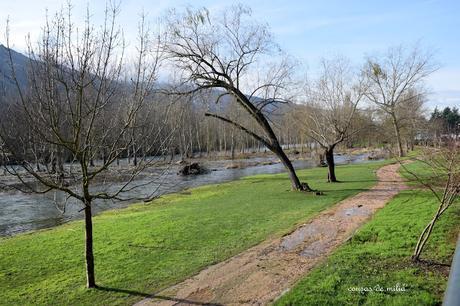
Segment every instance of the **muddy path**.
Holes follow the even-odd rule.
[[[406,187],[402,179],[397,172],[399,164],[383,166],[377,171],[378,183],[371,189],[344,200],[315,217],[286,236],[274,240],[266,241],[241,253],[225,261],[209,267],[192,277],[136,304],[137,306],[152,305],[265,305],[271,303],[335,249],[345,241],[380,208],[384,206],[388,201]]]

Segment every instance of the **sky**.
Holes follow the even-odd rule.
[[[215,1],[197,0],[193,1],[171,0],[122,0],[118,22],[122,26],[127,40],[134,39],[140,14],[143,10],[152,21],[162,16],[168,8],[207,7],[212,12],[224,9],[233,3],[241,2],[250,7],[256,20],[269,25],[275,40],[285,51],[306,64],[309,70],[315,71],[321,58],[342,55],[347,57],[358,66],[366,56],[382,53],[390,47],[400,45],[410,46],[417,43],[434,52],[435,61],[441,67],[427,79],[426,85],[431,93],[428,100],[428,108],[451,106],[460,106],[460,0],[361,0],[283,1],[273,0]],[[25,50],[25,37],[30,33],[32,40],[37,39],[47,11],[50,16],[64,5],[66,0],[43,0],[39,1],[13,0],[0,0],[0,25],[3,29],[9,17],[11,39],[14,49],[21,52]],[[76,19],[81,21],[88,5],[95,23],[101,23],[106,0],[72,0]],[[0,37],[0,43],[5,44],[3,33]]]

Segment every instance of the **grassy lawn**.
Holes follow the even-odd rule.
[[[440,305],[447,280],[447,267],[433,263],[449,264],[453,254],[459,227],[460,208],[456,204],[440,219],[421,257],[433,264],[413,264],[410,260],[418,236],[435,211],[437,204],[430,192],[418,190],[402,192],[376,214],[372,220],[361,228],[351,240],[340,248],[321,265],[314,270],[276,303],[278,305]],[[387,289],[398,285],[406,291],[392,291]],[[413,171],[420,169],[420,165],[410,165]]]
[[[94,217],[96,279],[101,289],[85,290],[83,224],[80,220],[51,229],[0,240],[0,304],[11,305],[41,304],[54,305],[127,305],[141,299],[145,295],[187,278],[208,265],[222,261],[270,237],[278,236],[289,231],[297,224],[304,221],[341,200],[370,187],[375,184],[375,169],[383,163],[337,166],[338,177],[346,182],[335,184],[325,183],[326,168],[319,168],[300,171],[301,179],[309,182],[311,186],[326,192],[323,197],[289,191],[290,184],[286,174],[252,176],[234,182],[197,188],[186,192],[165,196],[149,204],[135,205],[125,209],[109,211]]]

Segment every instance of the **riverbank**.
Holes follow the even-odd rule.
[[[0,240],[0,302],[6,305],[27,304],[32,296],[36,304],[54,304],[129,305],[156,291],[174,284],[189,277],[206,267],[235,255],[271,237],[280,237],[310,219],[321,211],[348,197],[370,188],[376,183],[375,170],[384,163],[370,163],[357,165],[337,166],[337,174],[342,183],[332,184],[325,183],[326,169],[318,168],[298,171],[301,179],[324,192],[324,197],[289,191],[289,182],[286,174],[252,176],[229,183],[201,187],[174,194],[164,196],[146,205],[133,205],[125,209],[107,211],[94,218],[96,277],[101,289],[85,290],[83,247],[83,222],[76,221],[51,229]]]
[[[197,163],[210,171],[218,171],[226,169],[244,169],[252,167],[278,164],[282,162],[271,152],[267,150],[266,151],[241,153],[236,154],[232,160],[229,152],[214,152],[210,154],[203,153],[197,154],[189,158],[183,159],[177,154],[172,160],[168,157],[160,158],[161,157],[153,158],[151,164],[142,171],[136,178],[136,180],[141,180],[155,175],[160,177],[162,173],[176,173],[186,164]],[[134,167],[128,159],[121,159],[118,163],[114,163],[103,173],[98,176],[96,183],[122,183],[131,177],[131,173]],[[347,162],[352,162],[357,158],[363,158],[373,160],[380,160],[388,157],[388,155],[383,149],[361,148],[356,148],[336,152],[336,162],[339,164]],[[7,172],[0,164],[0,192],[4,192],[15,191],[23,187],[22,182],[14,175],[14,171]],[[319,165],[319,159],[316,151],[299,151],[299,147],[284,150],[292,162],[301,161],[308,162],[313,166]],[[67,186],[76,186],[80,177],[79,166],[74,164],[65,164],[64,169],[63,178]],[[21,174],[21,179],[31,185],[36,184],[35,178],[20,168],[14,170]],[[45,166],[41,165],[41,173],[45,175]],[[101,161],[95,161],[96,167]]]
[[[28,231],[52,227],[74,220],[83,219],[82,204],[74,199],[68,199],[64,193],[52,191],[46,194],[25,194],[18,192],[8,192],[0,193],[0,207],[2,207],[2,214],[0,214],[0,236],[9,236]],[[132,183],[141,186],[123,196],[137,198],[142,196],[151,197],[153,189],[156,197],[168,193],[180,192],[184,189],[225,182],[233,181],[243,177],[259,174],[272,174],[285,172],[285,167],[272,156],[255,157],[247,159],[210,161],[202,160],[199,165],[210,170],[204,174],[183,176],[176,174],[183,165],[174,163],[167,171],[161,170],[163,176],[152,182],[152,178],[145,180],[139,179]],[[130,205],[134,201],[124,201],[126,202],[96,200],[93,209],[93,215],[106,210],[117,209]],[[358,155],[336,155],[336,164],[343,164],[369,162],[366,153]],[[317,164],[312,160],[295,159],[292,163],[296,169],[314,168]],[[92,188],[120,188],[123,184],[109,181],[102,184],[94,184]],[[62,208],[65,204],[65,213],[57,209],[56,204]]]

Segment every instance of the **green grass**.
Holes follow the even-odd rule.
[[[426,164],[422,162],[417,160],[405,165],[401,167],[400,173],[406,180],[410,186],[424,188],[421,184],[413,174],[414,174],[425,183],[433,184],[433,186],[437,185],[437,181],[444,179],[442,178],[435,178],[432,170]]]
[[[334,253],[321,265],[316,268],[290,291],[279,299],[275,305],[440,305],[447,280],[447,270],[445,266],[412,263],[410,259],[418,237],[437,207],[437,203],[430,192],[418,190],[402,192],[382,209],[378,211],[372,220],[361,228],[353,238]],[[449,264],[454,251],[459,225],[460,210],[458,205],[445,213],[436,226],[431,238],[422,254],[422,258],[438,263]],[[397,285],[407,290],[403,292],[394,292],[386,290]],[[370,288],[375,290],[356,292],[354,288]],[[412,165],[415,170],[420,165]],[[383,292],[376,290],[383,287]]]
[[[143,298],[145,294],[151,293],[189,277],[207,266],[230,257],[270,237],[280,236],[311,217],[341,200],[370,187],[375,184],[375,169],[382,164],[369,164],[337,166],[337,176],[345,181],[337,184],[325,184],[326,169],[320,168],[300,171],[301,180],[326,193],[322,196],[288,191],[290,185],[286,174],[253,176],[229,183],[201,187],[178,194],[165,196],[147,205],[133,205],[126,209],[109,211],[94,217],[94,225],[96,280],[99,285],[107,289],[85,289],[83,222],[79,221],[73,222],[51,229],[0,240],[0,304],[9,305],[39,304],[44,305],[127,305]]]

